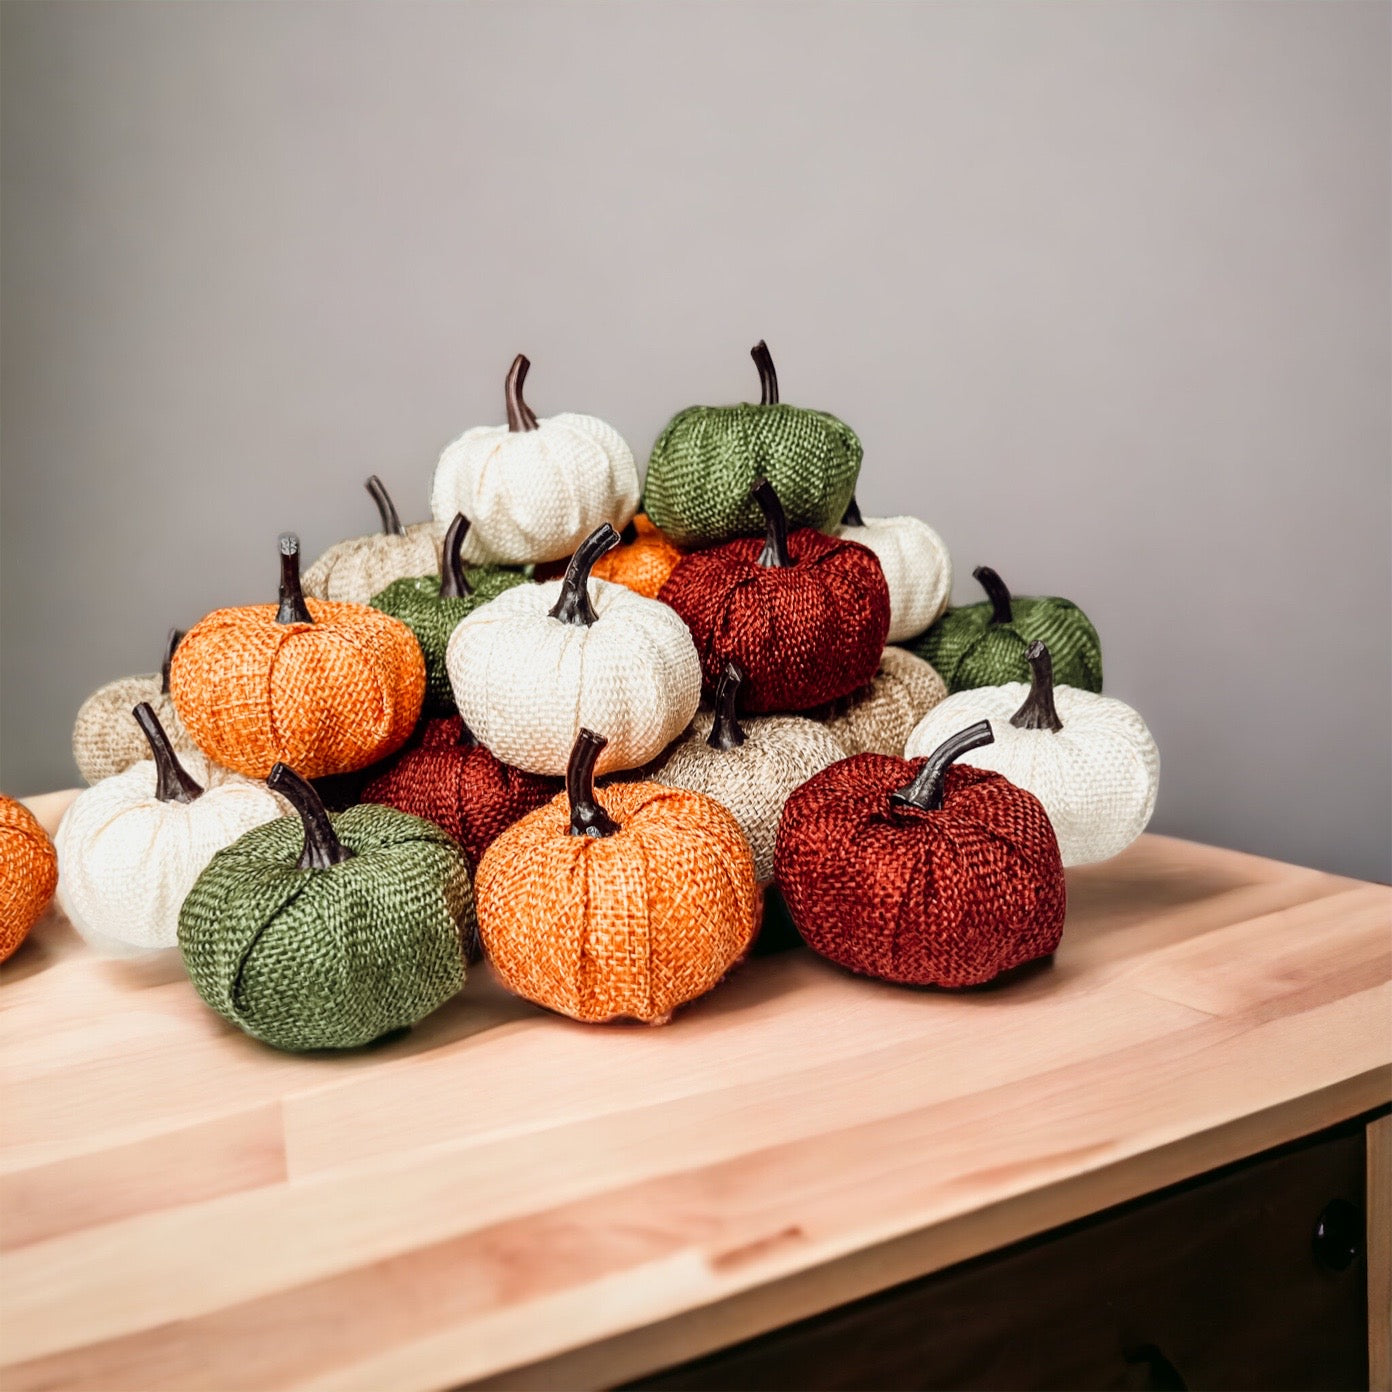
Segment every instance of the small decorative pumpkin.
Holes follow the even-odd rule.
[[[179,629],[170,629],[160,673],[123,678],[104,685],[86,699],[77,713],[72,739],[74,759],[85,783],[96,784],[149,757],[148,745],[131,713],[135,705],[146,701],[155,712],[175,749],[182,753],[196,748],[185,732],[169,695],[170,666],[174,651],[184,636]]]
[[[600,558],[592,570],[595,577],[623,585],[648,598],[656,598],[663,584],[682,557],[682,552],[655,527],[645,514],[638,513],[621,533],[622,544]],[[540,573],[538,579],[548,578]]]
[[[664,785],[685,788],[714,798],[733,813],[752,849],[756,879],[761,886],[772,880],[775,841],[779,819],[788,796],[811,776],[844,756],[838,741],[817,723],[798,716],[755,717],[742,724],[735,714],[743,673],[735,662],[728,663],[717,687],[714,712],[698,712],[686,737],[656,764],[650,780]]]
[[[177,938],[188,974],[205,1002],[226,1020],[276,1048],[295,1051],[360,1046],[414,1024],[455,995],[464,985],[467,951],[477,929],[472,891],[465,854],[438,826],[385,807],[364,805],[330,816],[308,781],[277,763],[266,784],[292,802],[298,814],[259,826],[216,855],[185,898]]]
[[[563,580],[511,589],[466,617],[454,631],[447,649],[447,664],[459,713],[478,739],[502,761],[529,772],[555,777],[563,773],[576,737],[582,726],[608,731],[600,772],[636,767],[651,760],[686,728],[700,703],[701,667],[686,626],[672,609],[614,583],[589,580],[594,561],[618,543],[618,533],[606,523],[585,539],[574,555]]]
[[[293,762],[303,776],[314,778],[361,769],[399,748],[414,730],[425,694],[425,666],[419,644],[407,625],[365,605],[305,599],[300,586],[298,537],[282,533],[280,603],[219,609],[199,622],[177,648],[171,670],[171,694],[184,726],[200,750],[223,766],[252,777],[264,777],[277,762]]]
[[[580,730],[567,773],[567,791],[502,833],[481,860],[476,881],[481,935],[491,964],[512,992],[583,1022],[600,1022],[622,1017],[663,1024],[678,1007],[710,990],[745,956],[757,930],[761,908],[750,850],[734,816],[711,797],[646,782],[612,784],[597,801],[593,776],[605,742],[600,735]]]
[[[283,816],[288,808],[263,783],[251,781],[212,765],[197,751],[178,758],[150,703],[136,705],[133,720],[147,741],[150,757],[82,792],[67,809],[55,836],[60,868],[59,903],[76,930],[98,951],[119,957],[176,947],[179,915],[185,896],[214,855],[254,827]]]
[[[776,878],[800,935],[816,952],[853,971],[899,983],[961,987],[985,983],[1005,971],[1054,952],[1061,937],[1067,896],[1055,833],[1039,800],[999,775],[952,763],[965,752],[992,741],[990,724],[983,722],[955,734],[925,759],[908,761],[868,754],[847,758],[816,775],[789,799],[778,831]]]
[[[766,538],[741,538],[683,558],[658,595],[683,618],[695,641],[708,690],[712,692],[731,659],[747,674],[741,701],[749,714],[804,711],[850,694],[873,679],[882,657],[889,618],[889,597],[880,563],[867,548],[805,527],[789,534],[781,499],[768,480],[759,480],[752,493],[766,520]]]
[[[679,548],[700,548],[758,532],[763,524],[751,492],[757,480],[767,479],[780,497],[792,527],[832,529],[850,504],[861,464],[862,444],[852,429],[832,414],[781,404],[775,368],[766,344],[761,340],[750,352],[760,375],[761,402],[721,407],[695,406],[682,411],[667,424],[652,449],[645,485],[644,511]]]
[[[907,739],[922,718],[948,695],[946,686],[933,667],[905,649],[890,646],[883,651],[879,669],[869,684],[828,706],[808,713],[839,741],[844,756],[871,752],[901,758]]]
[[[445,523],[433,521],[403,526],[394,503],[380,479],[374,474],[364,485],[378,507],[382,529],[375,534],[345,540],[328,548],[304,573],[303,590],[308,597],[346,603],[367,604],[374,595],[398,579],[439,571]]]
[[[1154,739],[1139,714],[1124,702],[1069,686],[1055,686],[1049,649],[1036,639],[1025,651],[1032,672],[1031,683],[975,688],[949,696],[918,725],[907,742],[906,757],[916,757],[935,747],[951,731],[978,720],[989,721],[995,743],[969,755],[967,763],[999,773],[1040,799],[1052,823],[1065,867],[1103,861],[1121,852],[1143,832],[1153,813],[1158,790],[1159,754]]]
[[[1097,632],[1083,611],[1070,601],[1055,597],[1013,597],[995,570],[982,566],[972,572],[989,597],[986,602],[949,609],[936,624],[906,645],[940,672],[950,692],[1031,679],[1026,649],[1035,638],[1046,643],[1053,655],[1055,675],[1058,682],[1097,693],[1102,689],[1101,647]]]
[[[949,552],[941,537],[928,524],[910,515],[864,519],[853,495],[835,535],[862,544],[874,552],[884,572],[889,593],[891,614],[888,641],[896,644],[922,633],[942,615],[949,601],[952,585],[952,567]]]
[[[10,957],[17,949],[46,909],[53,896],[58,878],[57,856],[54,847],[39,822],[23,804],[0,794],[0,963]]]
[[[425,721],[419,736],[363,790],[361,801],[386,805],[435,823],[461,844],[474,866],[499,834],[523,816],[550,801],[563,787],[561,780],[529,773],[502,763],[476,740],[458,715]]]
[[[473,520],[465,555],[471,561],[521,565],[558,559],[570,555],[601,522],[621,529],[635,513],[640,488],[633,451],[614,428],[596,417],[568,412],[539,420],[523,399],[523,387],[530,364],[525,355],[516,356],[505,383],[507,427],[481,426],[469,430],[445,448],[435,471],[431,508],[437,519],[447,520],[460,511]]]
[[[526,582],[519,570],[492,567],[464,569],[461,550],[471,524],[462,514],[457,514],[446,533],[441,573],[397,580],[371,599],[373,607],[404,622],[418,639],[425,662],[427,685],[425,707],[426,714],[446,713],[455,707],[445,660],[446,646],[455,626],[468,614],[510,588]]]

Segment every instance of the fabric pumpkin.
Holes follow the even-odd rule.
[[[0,795],[0,963],[17,950],[52,899],[58,878],[57,857],[54,847],[39,822],[25,806],[16,800]]]
[[[640,490],[633,451],[613,427],[593,416],[569,413],[538,419],[523,399],[523,386],[530,363],[524,355],[517,355],[504,384],[508,426],[471,428],[444,449],[436,468],[432,492],[432,512],[444,521],[461,512],[473,521],[464,556],[470,561],[521,565],[558,559],[570,555],[601,522],[621,529],[634,515]]]
[[[906,645],[940,672],[950,692],[1030,680],[1030,668],[1025,653],[1030,641],[1044,641],[1053,655],[1055,678],[1061,683],[1098,693],[1102,689],[1101,643],[1091,621],[1073,602],[1055,597],[1013,597],[994,569],[978,567],[972,574],[989,596],[986,602],[950,609],[931,628]]]
[[[364,485],[378,507],[382,527],[378,533],[342,541],[328,548],[303,575],[303,590],[308,597],[344,603],[367,604],[373,596],[398,579],[440,571],[445,523],[433,521],[403,526],[393,501],[381,481],[375,474]]]
[[[170,629],[160,673],[122,678],[104,685],[86,699],[77,713],[72,739],[74,760],[82,777],[90,786],[112,776],[149,757],[148,743],[132,717],[132,709],[143,701],[151,706],[175,749],[182,754],[197,749],[186,733],[169,696],[170,666],[174,651],[184,636],[179,629]]]
[[[143,703],[135,707],[134,722],[143,733],[150,757],[82,792],[67,809],[55,836],[59,863],[59,904],[78,932],[95,950],[123,957],[177,946],[178,920],[184,898],[213,855],[256,826],[284,815],[289,808],[264,785],[211,765],[200,753],[177,756],[151,705]]]
[[[990,725],[984,722],[956,734],[925,759],[908,761],[868,754],[845,759],[812,778],[789,799],[778,831],[776,877],[798,931],[813,950],[850,970],[897,983],[959,987],[981,984],[1010,969],[1053,953],[1062,934],[1066,897],[1064,873],[1054,832],[1039,800],[997,774],[952,763],[965,752],[992,740]]]
[[[878,671],[869,684],[831,705],[808,713],[838,741],[844,755],[873,753],[903,757],[906,741],[921,719],[948,695],[942,678],[929,664],[902,648],[886,647]]]
[[[448,645],[447,664],[459,713],[478,739],[502,761],[537,775],[559,776],[565,771],[572,746],[582,726],[604,732],[607,743],[601,762],[601,772],[640,766],[653,758],[686,728],[700,703],[701,667],[687,629],[672,609],[616,584],[589,579],[593,563],[618,542],[618,534],[606,522],[585,540],[573,557],[564,580],[511,589],[466,617],[455,630]]]
[[[766,518],[766,539],[742,538],[683,558],[658,595],[682,617],[694,638],[708,692],[713,692],[728,662],[733,660],[746,674],[741,703],[750,714],[804,711],[850,694],[874,678],[884,649],[889,617],[889,597],[880,563],[867,548],[805,528],[789,533],[780,497],[766,480],[759,480],[753,493]]]
[[[848,425],[828,413],[781,404],[772,357],[762,340],[751,351],[761,379],[761,402],[721,407],[695,406],[682,411],[667,424],[652,449],[645,485],[644,509],[651,521],[682,549],[705,547],[759,532],[763,523],[751,491],[758,480],[767,479],[778,493],[793,527],[833,528],[851,501],[861,463],[862,443]]]
[[[491,964],[508,988],[527,999],[581,1021],[598,1022],[624,1017],[660,1024],[679,1006],[711,990],[748,951],[758,927],[761,904],[749,848],[734,816],[711,797],[645,782],[613,784],[596,800],[593,775],[604,746],[603,737],[582,729],[567,774],[567,791],[499,835],[480,863],[476,883],[481,934]]]
[[[462,514],[457,514],[446,535],[441,573],[397,580],[371,599],[373,607],[405,623],[415,635],[424,657],[427,681],[425,708],[427,714],[446,713],[455,707],[445,659],[447,645],[454,628],[464,617],[506,590],[526,582],[519,570],[490,567],[465,569],[460,551],[471,525]]]
[[[315,778],[364,768],[403,745],[420,715],[425,689],[425,665],[419,645],[407,625],[365,605],[305,599],[300,586],[298,537],[287,533],[280,536],[281,580],[279,604],[220,609],[199,622],[178,646],[171,669],[171,694],[184,726],[200,750],[223,766],[252,777],[264,777],[277,762],[291,763],[306,777]]]
[[[683,555],[641,512],[634,517],[622,533],[622,544],[600,558],[592,570],[595,577],[623,585],[648,598],[656,598],[663,584]]]
[[[717,688],[714,711],[698,713],[687,736],[658,761],[649,777],[656,783],[709,795],[733,813],[753,852],[757,882],[762,886],[773,879],[774,846],[780,814],[789,795],[808,778],[844,756],[838,741],[817,723],[797,716],[755,717],[741,724],[736,712],[743,672],[731,661]]]
[[[950,696],[920,723],[907,742],[906,757],[925,755],[953,730],[983,719],[989,722],[995,742],[966,756],[964,762],[999,773],[1036,796],[1044,806],[1055,831],[1065,867],[1106,860],[1126,849],[1144,830],[1154,810],[1158,790],[1159,754],[1154,740],[1139,713],[1121,701],[1069,686],[1055,686],[1048,647],[1036,640],[1026,651],[1032,674],[1029,686],[1020,683],[970,689]]]
[[[259,826],[216,855],[189,892],[180,915],[178,940],[185,965],[198,992],[213,1010],[251,1035],[281,1049],[294,1051],[361,1046],[420,1021],[464,986],[467,949],[477,931],[472,890],[465,854],[441,829],[421,819],[382,806],[360,806],[330,816],[309,783],[279,763],[266,782],[294,805],[298,814]]]
[[[887,641],[895,644],[919,635],[940,617],[948,604],[952,586],[952,567],[949,552],[941,537],[927,524],[911,516],[863,519],[854,496],[834,534],[870,548],[880,562],[890,595],[890,624]]]
[[[362,801],[382,804],[433,822],[460,843],[474,866],[498,835],[526,814],[548,802],[562,790],[562,780],[528,773],[502,763],[476,740],[458,715],[426,721],[419,737],[362,791]]]

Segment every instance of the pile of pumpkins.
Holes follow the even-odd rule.
[[[773,360],[758,344],[759,403],[682,410],[654,443],[641,496],[633,452],[614,428],[589,415],[536,416],[523,395],[529,361],[519,355],[505,379],[506,425],[473,427],[444,449],[434,473],[430,521],[404,527],[382,483],[369,479],[381,530],[334,546],[302,573],[297,537],[280,535],[276,599],[217,610],[169,641],[160,673],[114,682],[90,696],[77,716],[73,749],[88,786],[67,809],[52,846],[18,803],[0,802],[0,952],[11,953],[52,894],[91,948],[112,955],[176,950],[206,1004],[254,1037],[290,1051],[360,1046],[415,1023],[461,991],[468,967],[483,955],[512,992],[580,1021],[660,1021],[722,980],[752,950],[768,895],[812,949],[851,971],[912,986],[970,987],[1055,952],[1065,919],[1065,867],[1114,856],[1144,830],[1155,804],[1159,755],[1139,715],[1103,694],[1099,637],[1084,612],[1064,599],[1014,597],[994,570],[975,570],[985,602],[949,609],[952,563],[939,535],[915,517],[862,518],[855,499],[862,444],[835,415],[781,403]]]

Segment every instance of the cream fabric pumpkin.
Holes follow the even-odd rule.
[[[854,496],[836,533],[839,537],[862,544],[874,552],[881,564],[890,594],[891,616],[887,642],[898,643],[922,633],[946,610],[952,587],[952,566],[949,552],[941,537],[928,525],[915,517],[862,518]]]
[[[1054,687],[1048,649],[1036,640],[1026,649],[1033,681],[965,690],[948,696],[913,730],[904,753],[908,759],[926,755],[950,735],[982,719],[989,721],[996,742],[967,753],[961,761],[1000,773],[1040,799],[1053,825],[1065,867],[1106,860],[1124,850],[1144,831],[1153,813],[1158,789],[1159,753],[1154,740],[1139,714],[1124,702],[1068,686]]]
[[[948,695],[943,679],[930,664],[903,648],[886,647],[877,674],[869,684],[825,710],[811,713],[840,744],[846,757],[867,752],[902,758],[906,741],[921,719]]]
[[[474,736],[501,761],[535,774],[563,776],[579,731],[591,729],[608,740],[597,766],[600,773],[635,767],[652,759],[686,728],[699,705],[701,665],[687,626],[672,609],[615,583],[589,579],[593,562],[619,542],[618,533],[606,522],[579,545],[563,580],[509,589],[465,617],[451,635],[445,660],[459,712]]]
[[[288,814],[289,806],[265,786],[220,768],[195,751],[176,756],[149,704],[135,708],[154,755],[83,791],[69,806],[55,836],[59,867],[58,903],[77,930],[97,951],[116,956],[129,956],[176,947],[179,911],[190,888],[215,854],[254,827]]]
[[[508,425],[471,428],[444,449],[435,472],[431,503],[433,515],[445,523],[461,512],[473,523],[463,553],[470,563],[523,565],[567,558],[602,522],[621,530],[636,512],[640,492],[636,464],[630,447],[613,427],[595,417],[568,412],[539,420],[521,396],[529,361],[519,354],[505,383]]]

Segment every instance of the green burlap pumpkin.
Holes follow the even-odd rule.
[[[456,514],[444,539],[441,574],[399,579],[371,598],[371,606],[405,623],[417,637],[425,660],[427,684],[424,714],[433,715],[453,713],[455,704],[445,660],[446,647],[453,630],[464,617],[499,594],[527,581],[520,570],[492,566],[465,569],[460,551],[470,524],[462,514]]]
[[[643,508],[650,520],[680,548],[699,548],[762,532],[764,520],[750,493],[757,480],[767,478],[778,495],[790,527],[833,530],[845,512],[855,488],[862,457],[862,443],[848,425],[828,413],[779,403],[777,378],[766,345],[761,341],[751,352],[760,373],[761,403],[719,407],[695,406],[682,411],[669,422],[653,447],[646,478]]]
[[[309,784],[280,764],[266,781],[295,805],[300,815],[265,823],[215,855],[184,901],[177,932],[184,964],[200,996],[219,1014],[257,1038],[280,1049],[299,1051],[360,1046],[417,1022],[456,994],[464,984],[466,955],[478,932],[471,883],[465,854],[439,827],[386,807],[364,804],[330,817]]]
[[[1052,656],[1055,682],[1097,693],[1102,690],[1102,660],[1099,636],[1085,613],[1069,600],[1055,597],[1013,597],[995,570],[980,566],[972,573],[989,595],[985,602],[950,609],[924,633],[902,645],[933,665],[951,692],[1031,680],[1031,667],[1025,652],[1033,640],[1044,642]]]

